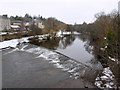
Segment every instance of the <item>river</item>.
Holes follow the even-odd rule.
[[[94,46],[90,46],[89,43],[89,37],[86,35],[80,33],[78,34],[71,33],[73,34],[68,34],[57,37],[51,37],[50,39],[42,40],[41,42],[37,43],[37,45],[42,46],[42,47],[50,49],[56,52],[62,53],[62,54],[67,56],[75,60],[92,68],[99,72],[100,70],[101,72],[101,74],[96,77],[95,84],[97,86],[102,89],[102,88],[107,87],[107,88],[116,87],[115,82],[114,76],[109,67],[103,68],[101,63],[96,59],[94,54],[93,53]],[[107,76],[108,75],[110,76]]]
[[[97,69],[97,70],[102,68],[102,65],[94,58],[94,54],[92,54],[92,51],[91,51],[93,47],[91,46],[90,48],[89,43],[88,37],[79,33],[80,34],[75,34],[65,35],[62,37],[52,38],[49,40],[44,41],[39,44],[41,46],[46,48],[51,49],[55,51],[63,54],[79,62],[87,65],[93,68]]]

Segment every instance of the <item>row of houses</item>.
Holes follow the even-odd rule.
[[[10,18],[9,19],[7,15],[0,15],[0,31],[11,30],[20,30],[21,29],[26,30],[30,30],[30,26],[33,24],[37,26],[39,28],[43,29],[45,27],[40,19],[34,19],[30,21],[25,22],[27,21],[23,21],[17,20],[11,21]]]

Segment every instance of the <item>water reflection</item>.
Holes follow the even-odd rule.
[[[76,39],[75,35],[68,35],[70,36],[66,36],[60,39],[58,48],[56,49],[65,49],[69,46],[73,45],[74,40]]]
[[[59,47],[60,38],[51,38],[53,39],[46,40],[39,43],[40,46],[50,49],[55,50]]]
[[[70,40],[71,42],[71,44],[69,44],[66,42],[68,44],[67,47],[65,45],[64,49],[59,47],[58,47],[56,51],[57,51],[72,58],[83,63],[87,63],[85,64],[89,63],[89,62],[93,57],[93,55],[87,52],[84,46],[85,44],[85,42],[84,42],[77,37],[76,37],[74,41]]]
[[[101,65],[98,61],[94,59],[94,55],[92,54],[90,49],[88,37],[85,35],[80,34],[74,35],[76,34],[72,34],[68,35],[64,35],[64,37],[58,37],[49,39],[51,40],[47,40],[40,42],[40,44],[39,45],[46,48],[54,50],[63,54],[78,61],[94,68],[98,68],[96,69],[100,68],[100,64]],[[93,62],[94,60],[94,64]]]

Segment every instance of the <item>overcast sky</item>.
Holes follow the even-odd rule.
[[[78,24],[83,23],[84,21],[88,23],[93,22],[95,20],[94,16],[95,14],[100,12],[103,11],[106,13],[108,13],[115,9],[118,10],[118,1],[120,0],[0,0],[0,15],[4,14],[8,14],[8,16],[14,15],[12,16],[18,15],[23,16],[27,13],[33,16],[34,15],[40,15],[46,18],[50,17],[54,17],[57,18],[57,19],[69,24],[74,24],[76,22]]]

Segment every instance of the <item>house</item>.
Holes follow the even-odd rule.
[[[43,29],[45,27],[40,19],[33,19],[33,21],[32,21],[34,25],[35,25],[39,28]]]
[[[16,25],[21,26],[22,25],[22,21],[18,20],[11,20],[11,25]]]
[[[25,30],[30,30],[30,26],[32,25],[32,22],[24,22],[23,25],[24,23]]]
[[[11,30],[17,31],[15,30],[20,30],[22,25],[22,21],[18,20],[11,20]]]
[[[6,16],[8,15],[0,15],[0,31],[7,30],[9,30],[11,28],[10,25],[10,19]]]

